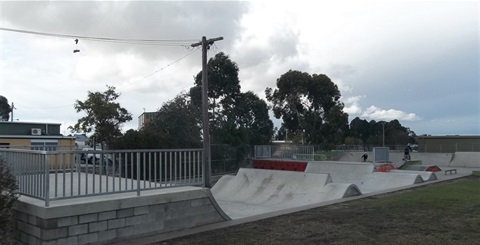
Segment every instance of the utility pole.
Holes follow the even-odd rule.
[[[382,146],[385,147],[385,122],[382,122]]]
[[[11,110],[11,121],[13,122],[14,111],[15,107],[14,108],[14,104],[12,101]]]
[[[223,37],[213,38],[207,40],[205,36],[203,36],[202,41],[197,43],[191,44],[191,48],[192,47],[202,46],[202,108],[203,130],[203,143],[204,153],[202,158],[203,162],[204,187],[211,188],[211,165],[210,142],[209,128],[208,107],[208,95],[207,62],[207,51],[212,44],[216,41],[223,40]]]

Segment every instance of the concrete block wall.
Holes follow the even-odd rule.
[[[171,189],[167,192],[148,196],[117,198],[110,200],[104,200],[105,196],[88,198],[89,202],[71,203],[79,200],[64,200],[60,203],[53,202],[51,206],[47,208],[32,204],[25,200],[21,200],[20,204],[17,208],[17,239],[20,244],[99,244],[130,239],[143,236],[190,228],[207,224],[225,221],[230,219],[219,207],[208,189],[193,187],[177,188]]]

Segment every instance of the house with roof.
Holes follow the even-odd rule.
[[[68,136],[63,136],[60,132],[60,123],[26,122],[15,121],[11,122],[7,121],[0,121],[0,147],[5,148],[11,148],[26,149],[50,151],[65,150],[75,150],[75,141],[76,137]]]

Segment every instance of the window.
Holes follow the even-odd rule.
[[[48,140],[44,139],[46,140],[31,140],[31,150],[52,151],[56,151],[58,146],[58,140]]]

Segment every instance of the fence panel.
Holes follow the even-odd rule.
[[[92,150],[86,151],[42,151],[11,149],[0,149],[0,157],[3,157],[15,176],[19,187],[18,193],[40,199],[45,201],[47,207],[50,200],[119,193],[136,191],[140,195],[140,191],[189,185],[203,185],[203,164],[202,159],[203,149],[146,150],[96,151]]]
[[[308,160],[314,160],[314,156],[315,154],[313,146],[309,146],[285,145],[255,145],[255,159],[270,158],[285,159]]]

